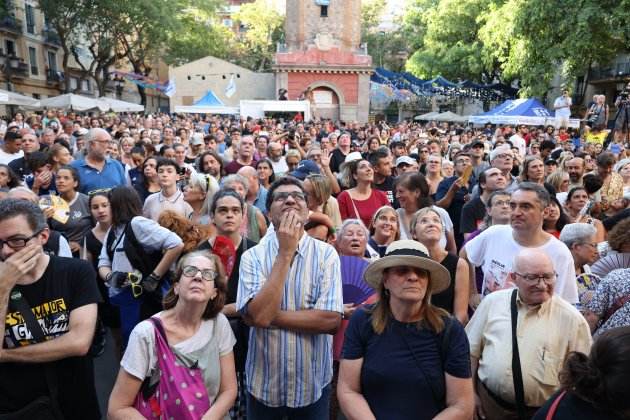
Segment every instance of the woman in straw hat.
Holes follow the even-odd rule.
[[[384,257],[371,263],[364,274],[364,279],[379,294],[379,301],[373,305],[357,310],[352,317],[346,333],[339,376],[338,397],[342,411],[348,419],[428,419],[438,417],[457,419],[472,418],[474,406],[468,343],[462,325],[443,310],[431,305],[431,295],[447,289],[451,280],[447,269],[430,258],[425,246],[411,239],[392,242]]]

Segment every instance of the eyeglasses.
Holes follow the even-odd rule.
[[[19,249],[24,248],[29,241],[34,238],[42,232],[42,229],[33,234],[32,236],[24,238],[14,238],[6,240],[0,240],[0,249],[2,249],[6,243],[10,248],[15,250]]]
[[[457,164],[470,164],[471,162],[470,160],[466,159],[459,159],[454,162]]]
[[[290,192],[276,192],[273,196],[273,201],[278,202],[284,203],[289,197],[297,201],[306,201],[306,194],[302,192],[298,191],[294,191]]]
[[[214,281],[217,276],[217,272],[213,270],[209,269],[200,269],[192,265],[188,265],[183,267],[183,275],[191,278],[196,277],[197,273],[201,273],[203,280],[208,281]]]
[[[528,283],[532,285],[538,284],[542,280],[546,284],[551,284],[555,281],[557,277],[557,273],[553,272],[540,274],[533,274],[527,273],[523,274],[514,272],[514,274],[524,279]]]
[[[497,158],[506,159],[513,159],[513,155],[509,154],[500,154],[496,156]]]
[[[589,243],[583,242],[578,244],[583,245],[587,245],[594,249],[597,249],[597,244],[595,243]]]

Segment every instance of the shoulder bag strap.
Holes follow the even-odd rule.
[[[45,342],[45,335],[41,326],[35,317],[29,304],[21,292],[17,289],[13,289],[10,296],[10,304],[13,309],[19,311],[33,337],[37,343]],[[58,404],[58,384],[57,375],[55,371],[55,367],[46,363],[45,372],[46,381],[50,395],[51,403],[51,407],[53,412],[51,418],[56,419],[64,419]]]
[[[518,315],[516,301],[518,289],[514,289],[511,296],[511,314],[512,336],[512,369],[515,398],[519,420],[526,420],[525,410],[524,393],[524,388],[521,367],[518,345],[517,334],[517,323]]]
[[[560,393],[554,400],[545,418],[545,420],[552,420],[554,417],[558,407],[561,401],[566,394],[566,390]]]

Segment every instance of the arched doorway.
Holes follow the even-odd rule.
[[[324,86],[320,86],[313,88],[313,97],[315,105],[315,108],[312,112],[314,118],[329,119],[335,121],[339,120],[339,98],[336,92],[331,88]]]

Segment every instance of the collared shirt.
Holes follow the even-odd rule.
[[[257,328],[251,327],[250,331],[246,370],[247,390],[257,399],[268,406],[304,407],[318,401],[322,394],[322,390],[332,380],[332,336],[328,334],[307,334],[276,328]],[[321,310],[343,313],[342,289],[339,258],[333,247],[304,234],[299,242],[298,249],[287,274],[280,309],[284,311]],[[248,303],[259,292],[270,275],[279,247],[277,235],[265,235],[258,245],[246,251],[242,256],[239,273],[239,282],[236,305],[239,311],[246,312]]]
[[[96,190],[113,188],[119,186],[123,186],[127,184],[124,168],[121,163],[114,159],[106,158],[103,170],[99,170],[89,165],[85,159],[73,161],[71,164],[78,172],[80,179],[80,192],[86,194]]]
[[[260,210],[263,214],[267,213],[266,205],[266,201],[268,192],[268,190],[261,185],[259,188],[256,198],[253,203],[254,206]]]
[[[193,211],[192,207],[185,200],[184,202],[183,193],[178,189],[175,194],[169,197],[164,196],[162,191],[151,194],[146,199],[143,206],[143,216],[156,222],[162,212],[168,210],[173,211],[187,219]]]
[[[539,407],[558,389],[559,384],[558,375],[566,355],[572,351],[589,353],[592,342],[589,326],[578,310],[556,295],[538,307],[529,307],[522,302],[519,295],[517,299],[518,316],[517,327],[518,346],[522,372],[526,406]],[[478,377],[491,392],[507,402],[515,403],[512,369],[512,334],[510,300],[513,289],[496,291],[486,297],[481,303],[466,328],[470,346],[471,357],[479,359]]]

